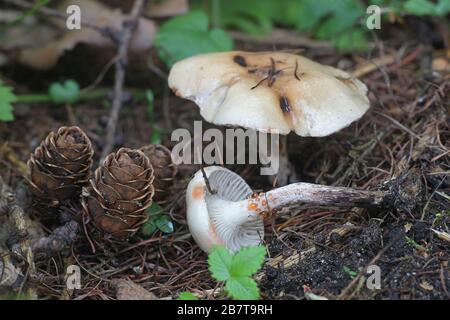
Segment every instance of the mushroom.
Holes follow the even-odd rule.
[[[286,135],[293,131],[300,136],[320,137],[329,135],[347,126],[361,117],[368,110],[370,105],[367,96],[367,88],[362,82],[341,70],[320,64],[301,56],[283,52],[251,52],[233,51],[199,55],[177,62],[171,69],[168,80],[169,86],[176,95],[193,101],[199,106],[202,117],[207,121],[218,125],[239,126],[269,133],[277,133],[282,135],[281,144],[280,161],[287,165]]]
[[[264,193],[254,194],[246,182],[237,174],[225,168],[217,166],[211,166],[198,171],[188,185],[186,198],[187,208],[187,220],[190,231],[195,241],[203,251],[208,252],[214,245],[223,245],[233,252],[237,251],[242,247],[257,245],[264,239],[264,220],[272,213],[286,207],[303,203],[308,203],[327,206],[372,208],[376,207],[387,208],[392,207],[397,209],[410,211],[421,198],[423,188],[418,174],[407,172],[395,179],[391,180],[385,190],[375,191],[360,190],[344,187],[327,186],[300,182],[277,188]]]
[[[187,188],[186,198],[187,210],[187,220],[190,231],[195,241],[203,251],[208,252],[214,245],[224,245],[234,252],[245,246],[258,245],[264,236],[264,227],[262,219],[248,219],[248,216],[242,214],[242,210],[236,210],[236,208],[232,208],[232,204],[244,202],[253,194],[252,190],[244,180],[237,174],[225,168],[218,166],[211,166],[197,172],[190,182]],[[228,210],[225,216],[215,215],[215,212],[222,212],[221,207],[225,205]]]

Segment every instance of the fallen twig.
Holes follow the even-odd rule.
[[[118,51],[115,66],[115,74],[114,97],[111,111],[107,126],[106,141],[102,151],[101,161],[110,153],[114,146],[115,136],[119,114],[122,106],[123,94],[123,88],[125,77],[125,70],[128,58],[128,47],[134,31],[137,25],[137,22],[144,8],[145,0],[135,0],[129,19],[123,23],[123,28],[117,37]]]

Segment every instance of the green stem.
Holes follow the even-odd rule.
[[[51,96],[48,94],[27,94],[23,95],[17,95],[16,103],[54,103]],[[112,90],[105,88],[101,88],[86,92],[80,91],[79,101],[89,101],[107,97],[105,96]],[[137,89],[127,89],[132,93],[135,98],[141,99],[144,95],[144,91]]]
[[[24,95],[19,95],[15,96],[17,97],[16,103],[37,103],[52,102],[52,97],[48,94],[28,94]],[[109,90],[107,89],[97,89],[92,91],[84,92],[80,92],[80,95],[79,100],[82,101],[94,100],[100,98],[105,97],[107,94]]]

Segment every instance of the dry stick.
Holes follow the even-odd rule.
[[[114,97],[110,116],[107,127],[106,141],[102,153],[101,162],[110,153],[114,146],[114,142],[119,114],[122,106],[123,94],[123,87],[125,76],[125,70],[128,58],[128,47],[134,31],[137,25],[137,22],[144,8],[145,0],[136,0],[131,11],[128,21],[124,21],[122,30],[118,37],[118,50],[117,59],[115,65],[115,74]]]

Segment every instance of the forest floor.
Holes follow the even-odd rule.
[[[424,186],[423,197],[410,212],[377,211],[362,209],[341,209],[304,205],[286,210],[266,224],[266,241],[269,257],[263,269],[257,276],[262,298],[279,299],[300,299],[318,296],[335,299],[450,299],[450,242],[437,235],[433,230],[449,233],[450,219],[450,108],[448,96],[450,72],[436,68],[436,61],[450,53],[416,36],[405,33],[390,35],[377,41],[370,52],[341,54],[329,47],[319,46],[276,44],[278,50],[304,49],[303,54],[317,61],[354,72],[370,89],[371,109],[363,118],[342,131],[325,138],[303,138],[289,134],[289,157],[301,181],[366,189],[376,189],[385,182],[412,168],[419,171]],[[156,233],[151,239],[135,238],[116,256],[103,247],[93,254],[83,236],[69,249],[50,259],[36,260],[36,272],[39,276],[29,277],[24,286],[34,288],[41,299],[116,299],[113,279],[129,278],[160,298],[175,298],[181,291],[190,291],[209,299],[220,294],[220,287],[212,280],[208,270],[207,257],[194,242],[187,228],[184,192],[191,176],[200,167],[193,165],[180,165],[169,203],[164,208],[174,222],[174,232],[169,234]],[[103,100],[82,102],[72,107],[57,107],[49,103],[29,104],[23,103],[15,107],[16,121],[9,123],[0,123],[0,174],[19,196],[27,198],[26,185],[20,170],[34,149],[50,131],[64,125],[74,124],[82,127],[92,140],[96,155],[95,164],[101,152],[110,110]],[[193,103],[178,98],[168,91],[164,74],[156,75],[147,67],[145,59],[130,56],[131,65],[127,73],[126,88],[151,89],[155,92],[155,117],[166,146],[171,147],[170,132],[176,128],[192,128],[194,120],[201,120],[198,109]],[[64,55],[53,70],[43,73],[12,64],[0,70],[5,78],[22,92],[43,92],[54,79],[74,78],[83,86],[93,83],[109,58],[105,52],[100,59],[93,49],[81,45]],[[121,112],[115,146],[139,147],[148,143],[153,128],[147,118],[147,104],[143,101],[134,101],[130,96]],[[258,166],[229,166],[244,177],[255,190],[269,190],[272,186],[267,178],[258,176]],[[82,289],[73,291],[66,290],[63,270],[70,264],[78,264],[82,270]],[[256,41],[247,39],[237,41],[237,48],[245,50],[273,50],[273,41]],[[380,289],[370,289],[366,284],[370,276],[365,270],[370,265],[379,266],[381,274]],[[101,85],[111,90],[114,75],[110,70]],[[204,129],[212,126],[204,123]]]

